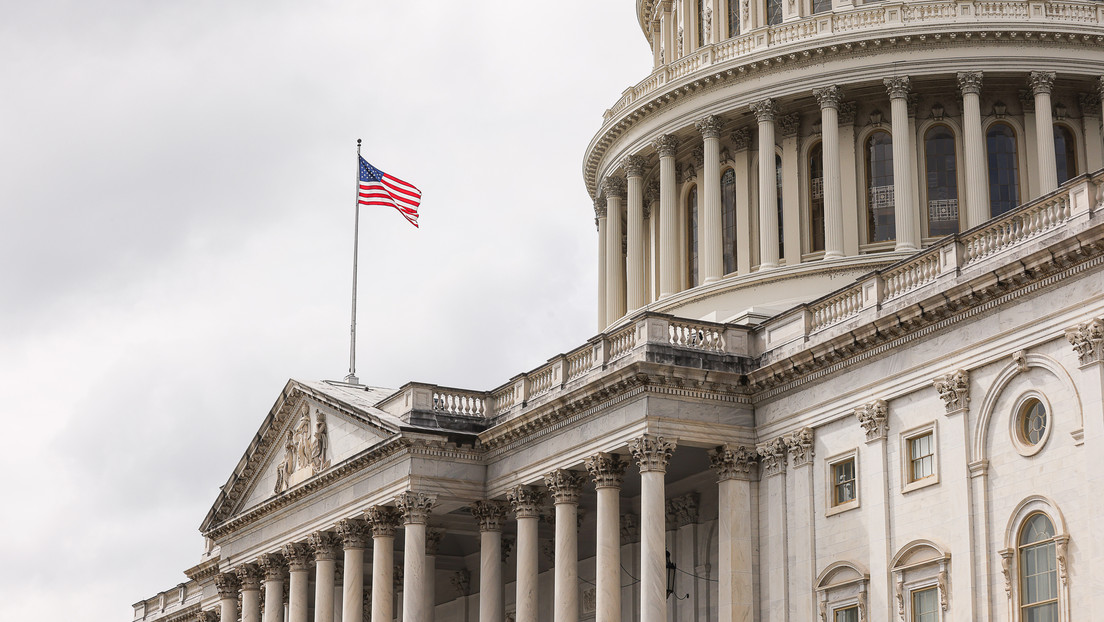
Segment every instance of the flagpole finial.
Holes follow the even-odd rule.
[[[357,143],[358,147],[361,145],[362,141],[359,137],[357,140]]]

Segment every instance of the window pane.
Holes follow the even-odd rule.
[[[855,484],[854,461],[853,459],[833,465],[833,486],[834,490],[833,501],[833,505],[839,505],[855,499]]]
[[[813,0],[813,13],[815,14],[830,11],[832,7],[832,0]]]
[[[1076,154],[1076,145],[1072,132],[1063,125],[1054,125],[1054,138],[1057,174],[1057,180],[1059,185],[1077,175]]]
[[[1020,431],[1023,441],[1033,445],[1039,444],[1045,434],[1047,423],[1047,414],[1044,405],[1038,400],[1032,399],[1027,402],[1021,410],[1020,417]]]
[[[1058,622],[1058,606],[1056,602],[1030,607],[1023,608],[1023,622]]]
[[[724,274],[735,273],[737,269],[736,256],[736,208],[735,204],[736,192],[735,172],[731,169],[727,169],[721,179],[722,231]]]
[[[689,192],[687,202],[687,238],[689,281],[690,287],[695,287],[698,283],[698,229],[697,198],[697,189],[695,185]]]
[[[868,242],[875,242],[895,240],[892,140],[889,132],[880,130],[873,133],[866,141],[866,161],[868,212]]]
[[[988,162],[990,206],[991,217],[995,217],[1013,209],[1019,205],[1018,186],[1018,165],[1015,134],[1010,126],[1000,123],[992,126],[988,132],[986,141]]]
[[[1020,539],[1020,545],[1027,545],[1053,538],[1055,534],[1053,526],[1048,517],[1040,513],[1036,513],[1029,518],[1025,523],[1022,529]]]
[[[782,165],[782,161],[780,156],[776,155],[776,188],[777,208],[778,214],[777,218],[778,224],[778,241],[779,239],[778,254],[780,259],[785,256],[784,248],[783,211]]]
[[[934,587],[912,592],[912,622],[938,622],[938,612],[939,606],[937,588]]]
[[[948,126],[938,125],[929,130],[925,137],[925,156],[927,180],[928,233],[932,236],[942,236],[959,233],[959,216],[957,186],[957,171],[954,137]]]
[[[809,160],[809,177],[810,217],[809,221],[810,233],[810,251],[824,251],[825,222],[824,207],[824,178],[822,145],[818,144],[811,150]]]
[[[739,35],[740,17],[740,0],[728,0],[728,36],[733,37]]]
[[[766,6],[767,16],[767,21],[768,25],[782,24],[782,0],[767,0]]]
[[[909,440],[909,457],[911,465],[910,481],[915,481],[930,476],[934,474],[934,456],[933,433],[928,433],[921,436]]]
[[[708,27],[703,4],[703,0],[697,0],[697,13],[699,20],[697,40],[697,47],[702,47],[705,43],[705,32]]]
[[[835,622],[858,622],[858,607],[851,607],[846,609],[836,610],[834,613],[834,618]]]

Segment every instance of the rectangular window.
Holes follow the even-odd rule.
[[[843,609],[838,609],[834,611],[834,622],[859,622],[858,611],[858,606],[854,606]]]
[[[901,476],[902,492],[907,493],[939,483],[939,465],[937,428],[936,423],[932,422],[926,425],[902,432],[900,437],[901,459]]]
[[[932,587],[924,589],[912,591],[912,622],[939,622],[939,607],[937,587]]]
[[[851,501],[855,500],[855,462],[853,458],[832,465],[833,495],[832,506],[838,506]]]
[[[914,437],[908,440],[910,467],[910,481],[914,482],[934,475],[934,435],[931,431],[920,436]]]

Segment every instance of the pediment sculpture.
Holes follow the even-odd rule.
[[[277,477],[274,492],[279,493],[329,468],[330,462],[328,458],[328,432],[325,415],[320,409],[314,409],[314,429],[312,435],[310,407],[304,404],[295,424],[288,432],[285,439],[283,460],[277,467]]]

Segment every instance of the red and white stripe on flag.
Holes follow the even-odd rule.
[[[408,222],[417,227],[419,214],[418,209],[421,199],[421,191],[411,184],[372,167],[362,160],[362,165],[358,196],[359,205],[392,207],[398,210]],[[369,170],[365,171],[365,164]]]

